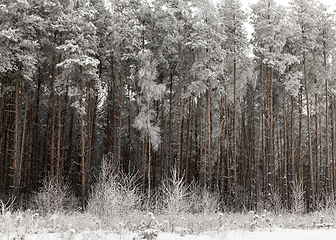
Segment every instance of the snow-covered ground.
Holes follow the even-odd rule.
[[[197,235],[184,235],[168,233],[159,233],[157,240],[218,240],[222,239],[231,240],[320,240],[318,239],[327,240],[336,239],[336,229],[319,229],[309,230],[287,229],[276,228],[271,230],[256,230],[252,232],[244,230],[234,230],[219,232],[207,232]],[[56,240],[60,239],[73,240],[132,240],[138,240],[142,239],[135,233],[124,233],[120,234],[103,232],[104,231],[85,231],[78,233],[70,230],[63,233],[52,233],[26,234],[18,235],[14,233],[2,235],[0,238],[2,240],[12,240],[16,239],[33,240]]]

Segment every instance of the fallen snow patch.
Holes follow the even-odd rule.
[[[265,230],[257,230],[253,232],[242,230],[236,230],[220,232],[206,232],[196,235],[183,235],[172,233],[159,233],[157,240],[218,240],[222,239],[229,240],[298,240],[335,239],[336,233],[336,229],[309,230],[285,229],[275,228],[277,229]],[[2,235],[0,240],[16,239],[35,240],[57,240],[61,239],[74,240],[88,240],[86,239],[95,240],[140,240],[141,238],[135,233],[127,233],[123,234],[109,233],[101,231],[86,231],[79,233],[69,231],[64,233],[50,233],[28,234],[23,234],[19,235],[14,233]]]

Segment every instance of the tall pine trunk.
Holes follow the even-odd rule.
[[[291,169],[291,180],[292,186],[296,180],[295,161],[295,143],[294,126],[294,97],[291,93],[291,140],[290,149]]]
[[[50,96],[51,106],[51,134],[50,139],[51,137],[50,150],[50,177],[53,178],[54,178],[54,161],[55,155],[54,157],[55,143],[55,98],[54,93],[55,73],[56,62],[55,57],[55,51],[53,50],[52,70],[51,90]],[[54,43],[56,46],[56,31],[54,34]]]
[[[29,100],[30,104],[29,111],[29,144],[28,151],[27,164],[26,183],[26,187],[25,192],[27,201],[29,196],[31,187],[31,176],[32,170],[31,172],[32,167],[33,147],[34,130],[33,132],[34,115],[33,113],[35,112],[33,110],[34,106],[33,101],[34,95],[32,90],[30,96]],[[34,77],[34,81],[35,83],[35,79]]]
[[[238,209],[238,204],[237,181],[237,135],[237,123],[236,96],[236,59],[234,59],[234,98],[233,109],[234,107],[233,119],[234,123],[233,124],[233,157],[232,161],[233,179],[233,192],[234,210],[237,211]]]
[[[179,174],[181,177],[182,171],[181,167],[180,165],[182,156],[181,155],[182,150],[181,146],[182,136],[182,122],[181,124],[182,118],[182,102],[181,98],[182,86],[182,57],[181,40],[179,40],[178,47],[178,54],[179,58],[178,67],[178,80],[179,78],[178,85],[177,100],[178,112],[178,116],[177,125],[178,123],[177,130],[177,151],[176,168],[178,172],[178,176]]]
[[[120,75],[119,94],[119,107],[118,126],[118,131],[117,156],[117,160],[116,164],[117,172],[116,172],[119,179],[120,172],[121,156],[121,148],[122,128],[122,120],[123,100],[123,94],[124,74],[124,41],[122,41],[120,47]]]
[[[189,156],[190,150],[189,152],[190,146],[190,133],[191,115],[191,95],[189,98],[188,119],[187,122],[187,136],[186,155],[186,169],[185,173],[187,178],[187,183],[190,183],[191,180],[189,178],[189,172],[190,168],[189,164],[190,164]]]
[[[199,177],[200,175],[199,180],[202,185],[204,182],[205,175],[204,162],[205,160],[203,156],[203,142],[202,117],[202,109],[201,96],[199,96],[198,99],[198,103],[199,121]],[[205,187],[204,184],[203,186]]]
[[[274,148],[274,129],[273,102],[273,67],[270,67],[269,70],[270,71],[269,76],[269,147],[269,159],[270,167],[269,171],[271,172],[269,181],[270,185],[273,189],[274,191],[276,184],[276,180],[275,175],[276,177],[275,169]],[[270,49],[270,53],[272,52]]]
[[[173,76],[171,71],[170,74],[170,81],[171,79],[170,85],[169,102],[169,153],[167,155],[168,159],[167,160],[167,165],[169,166],[171,165],[172,153],[172,110],[173,102],[172,104],[173,92]],[[170,174],[169,170],[168,173],[169,174]]]
[[[309,201],[311,206],[309,207],[312,209],[314,208],[315,194],[314,180],[313,171],[312,149],[311,136],[311,129],[310,116],[309,99],[308,86],[307,79],[306,60],[306,54],[304,50],[303,55],[304,75],[305,92],[306,92],[307,109],[308,135],[309,157],[309,169],[310,191],[309,191],[311,199]]]
[[[4,177],[5,171],[6,152],[7,138],[6,118],[7,100],[7,95],[6,91],[4,94],[3,90],[7,84],[7,72],[3,77],[2,81],[0,97],[0,106],[2,115],[2,119],[1,124],[2,122],[1,139],[1,143],[0,168],[0,193],[1,195],[4,191],[5,181],[6,178]],[[3,99],[3,107],[1,107],[2,97]]]
[[[302,129],[303,111],[303,88],[301,84],[300,91],[300,111],[299,116],[300,114],[299,125],[299,142],[298,162],[298,183],[300,187],[303,187],[303,172],[302,153]]]
[[[14,123],[14,138],[13,163],[13,174],[12,195],[14,198],[18,198],[20,188],[21,166],[21,155],[20,146],[21,124],[21,119],[20,102],[20,98],[19,94],[20,90],[19,77],[19,64],[18,59],[16,63],[17,67],[15,78],[15,109],[14,116],[15,114]]]
[[[225,108],[226,114],[225,112],[226,130],[226,170],[227,188],[228,200],[229,206],[231,203],[232,185],[231,180],[232,176],[231,175],[231,166],[230,155],[231,149],[230,144],[231,146],[230,133],[229,115],[228,98],[227,93],[225,96]]]
[[[335,198],[336,196],[335,173],[335,165],[336,155],[335,136],[335,110],[334,112],[335,106],[335,97],[331,97],[330,110],[331,113],[330,114],[331,118],[330,120],[331,130],[330,128],[331,134],[331,159],[333,163],[332,165],[333,167],[332,173],[333,175],[333,193]]]
[[[41,83],[41,70],[39,67],[39,72],[37,89],[36,96],[37,94],[36,100],[35,115],[34,119],[35,123],[35,130],[34,149],[35,147],[34,159],[35,163],[34,182],[33,186],[37,186],[39,178],[40,172],[39,173],[40,165],[40,149],[41,145],[39,141],[40,141],[39,134],[39,125],[40,127],[39,120],[40,101]]]
[[[57,95],[57,138],[56,165],[56,178],[58,182],[58,184],[61,184],[62,180],[62,173],[60,168],[61,156],[61,99],[60,92],[58,92]],[[60,52],[58,62],[61,63],[62,59],[62,55]],[[60,34],[60,47],[62,44],[62,31]],[[59,66],[58,71],[58,77],[61,73],[61,70]]]
[[[283,138],[283,143],[284,147],[283,157],[284,171],[283,176],[284,188],[284,192],[285,208],[288,209],[288,175],[287,156],[287,144],[286,142],[287,136],[286,136],[288,131],[287,130],[287,120],[286,101],[286,95],[284,95],[283,100],[283,127],[284,125],[283,133],[284,131]]]
[[[86,188],[86,183],[85,164],[85,143],[84,126],[84,122],[83,109],[82,111],[83,105],[83,99],[84,95],[83,86],[83,70],[81,65],[80,67],[80,126],[81,146],[81,181],[82,193],[81,191],[82,197],[82,207],[83,211],[85,208]]]
[[[262,157],[263,149],[263,133],[264,135],[263,127],[264,123],[263,118],[264,120],[263,100],[264,102],[263,95],[263,56],[261,52],[260,57],[260,99],[259,118],[259,130],[258,143],[258,147],[256,163],[254,175],[255,189],[255,201],[257,204],[258,198],[259,185],[258,180],[258,172],[260,161]]]

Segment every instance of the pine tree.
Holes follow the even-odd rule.
[[[295,33],[293,35],[294,40],[297,44],[297,51],[296,51],[302,62],[301,70],[303,74],[303,86],[305,90],[306,109],[307,117],[308,142],[309,158],[309,208],[312,209],[314,208],[315,200],[315,193],[313,163],[311,133],[310,105],[308,77],[308,73],[309,71],[308,67],[309,63],[307,62],[311,57],[311,50],[313,50],[316,41],[317,33],[316,24],[317,24],[315,16],[316,14],[316,6],[314,2],[309,0],[296,0],[291,3],[293,25]]]
[[[14,98],[14,118],[13,141],[13,160],[12,164],[8,162],[8,166],[12,166],[13,170],[13,177],[11,185],[12,189],[11,193],[13,197],[17,198],[20,192],[22,173],[22,165],[23,157],[22,157],[25,141],[24,137],[25,133],[21,125],[25,126],[25,118],[23,124],[21,121],[21,101],[23,93],[21,93],[20,89],[25,87],[29,90],[28,86],[32,84],[34,74],[37,68],[37,50],[39,46],[36,31],[43,27],[43,19],[29,11],[31,6],[28,2],[13,1],[1,7],[1,14],[4,20],[1,24],[2,33],[1,34],[2,41],[0,53],[3,60],[1,64],[0,71],[2,74],[6,74],[6,76],[12,76],[9,80],[13,80]],[[28,30],[24,26],[28,26]],[[6,173],[10,176],[9,172]]]
[[[70,89],[77,93],[77,102],[75,103],[80,119],[79,118],[80,134],[80,151],[81,181],[82,207],[84,208],[86,203],[88,172],[90,171],[88,161],[90,160],[85,157],[87,149],[85,144],[92,139],[87,139],[84,130],[89,123],[84,121],[84,115],[89,113],[87,112],[92,110],[87,108],[84,104],[84,99],[85,87],[89,85],[90,82],[98,80],[97,70],[99,62],[94,56],[95,56],[97,49],[96,28],[89,21],[93,16],[92,9],[84,7],[85,3],[77,8],[69,9],[67,16],[68,21],[66,23],[64,31],[68,31],[69,40],[65,40],[63,44],[57,48],[63,52],[63,61],[56,66],[62,69],[58,79],[57,86],[62,89],[67,89],[66,84],[70,84],[73,89]],[[79,31],[71,31],[71,28],[76,26]],[[67,82],[66,79],[71,79],[72,83]],[[75,77],[79,75],[79,79]],[[89,92],[92,89],[88,89]]]
[[[246,16],[242,9],[242,3],[238,0],[226,0],[220,8],[220,12],[222,20],[224,27],[225,34],[227,38],[225,44],[226,49],[228,52],[228,58],[230,62],[228,64],[233,64],[233,69],[231,75],[233,79],[233,131],[232,162],[232,166],[229,168],[232,169],[232,183],[233,205],[236,212],[238,209],[238,184],[237,169],[238,165],[237,158],[238,160],[237,137],[237,81],[238,73],[237,66],[242,62],[244,58],[244,54],[247,46],[247,37],[246,32],[244,28],[244,23],[246,20]]]

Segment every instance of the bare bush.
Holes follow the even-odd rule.
[[[334,193],[325,192],[321,194],[320,198],[318,198],[315,200],[316,206],[316,210],[321,212],[326,211],[332,213],[336,211],[336,203]]]
[[[162,205],[163,210],[170,214],[176,215],[176,214],[185,212],[189,209],[188,196],[188,187],[187,187],[183,178],[179,178],[176,169],[173,169],[171,173],[171,178],[167,178],[163,181],[162,182],[160,189],[161,193]]]
[[[305,212],[305,208],[304,193],[302,183],[300,184],[296,181],[295,181],[292,186],[291,205],[291,207],[292,213],[297,214],[302,214]]]
[[[4,201],[0,200],[0,211],[1,209],[0,215],[4,215],[9,212],[12,212],[15,199],[10,199],[6,201]]]
[[[282,206],[282,202],[281,195],[278,189],[276,188],[271,187],[270,193],[269,196],[270,209],[268,209],[276,214],[277,214],[281,213],[283,210]]]
[[[42,186],[39,190],[33,194],[29,203],[30,207],[38,212],[42,215],[51,214],[58,212],[66,213],[75,210],[79,206],[79,202],[72,192],[68,184],[64,184],[60,185],[56,179],[47,179],[43,181]]]
[[[91,195],[88,201],[87,211],[91,213],[97,214],[101,217],[106,217],[116,215],[123,216],[141,207],[142,199],[142,195],[138,183],[137,178],[133,175],[128,175],[121,173],[118,180],[116,174],[114,174],[108,162],[104,159],[101,166],[101,173],[98,181],[93,187]]]
[[[189,187],[189,191],[190,193],[188,198],[190,206],[189,207],[189,211],[192,213],[196,213],[209,214],[218,212],[220,208],[221,204],[220,196],[218,192],[212,192],[208,189],[200,187],[196,182],[192,182]]]

